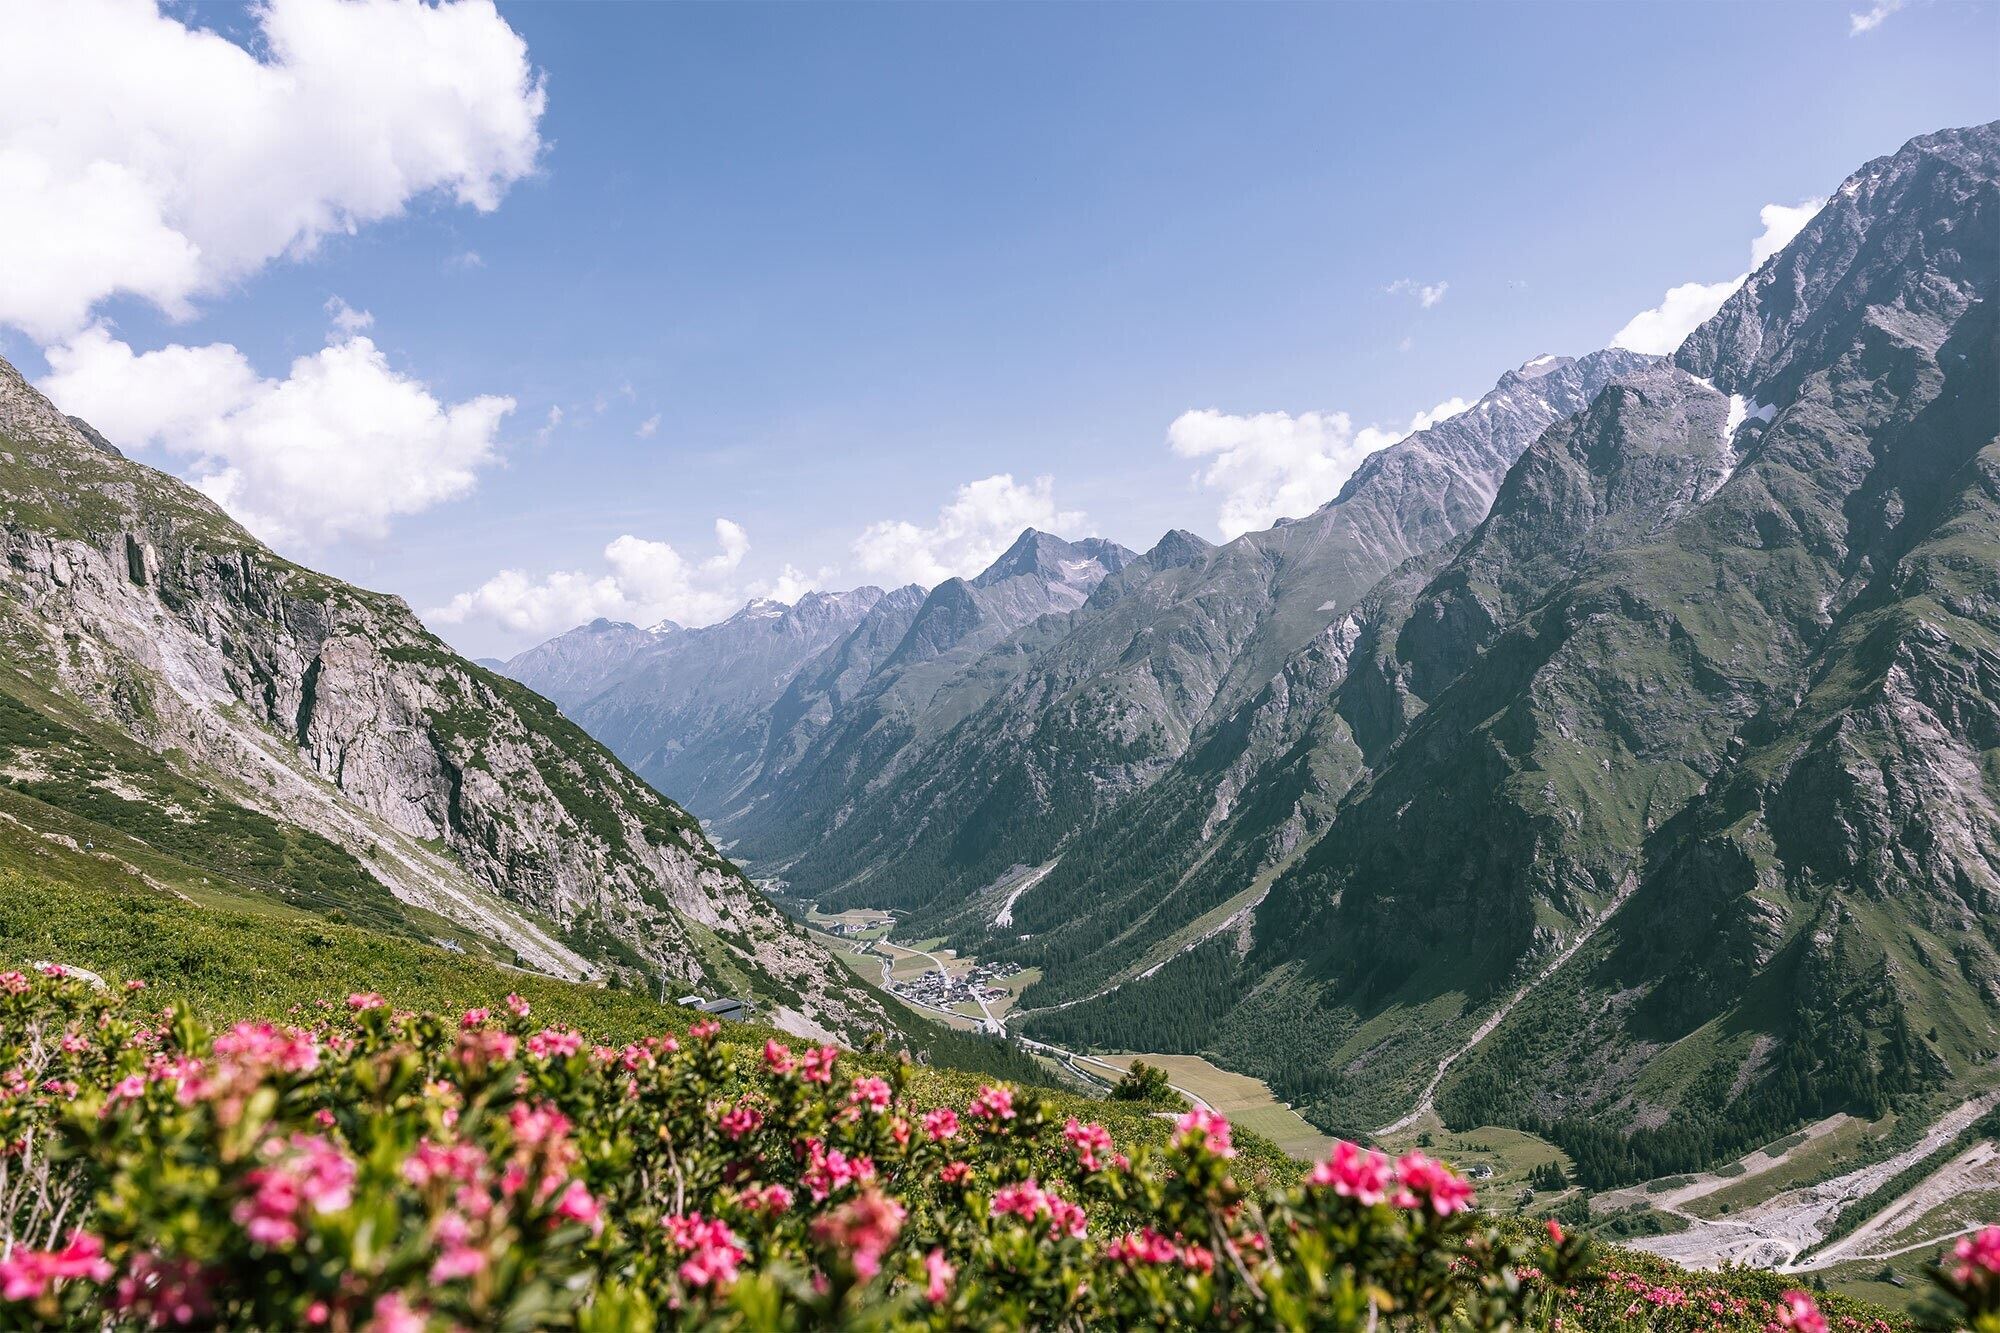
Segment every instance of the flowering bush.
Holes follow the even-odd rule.
[[[1449,1168],[1418,1153],[1393,1160],[1346,1143],[1299,1184],[1251,1193],[1237,1183],[1230,1123],[1202,1107],[1167,1122],[1163,1144],[1119,1144],[1111,1132],[1008,1086],[984,1086],[961,1107],[912,1105],[909,1068],[868,1070],[834,1047],[738,1046],[714,1022],[614,1048],[538,1020],[521,1000],[452,1017],[399,1011],[374,994],[355,994],[297,1024],[242,1023],[212,1034],[183,1007],[154,1008],[141,988],[99,992],[70,977],[0,975],[0,1327],[53,1325],[411,1330],[460,1327],[970,1328],[1063,1327],[1815,1328],[1812,1301],[1756,1300],[1696,1311],[1686,1291],[1599,1265],[1559,1230],[1511,1236],[1474,1209],[1471,1188]],[[1966,1248],[1960,1287],[1991,1295],[1993,1244]]]
[[[1951,1256],[1932,1274],[1940,1290],[1936,1313],[1941,1320],[1961,1319],[1962,1325],[1979,1333],[2000,1333],[2000,1226],[1987,1226],[1956,1241]]]

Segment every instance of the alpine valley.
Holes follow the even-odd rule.
[[[895,937],[1034,976],[1004,1026],[1046,1053],[1179,1052],[1259,1079],[1320,1129],[1355,1137],[1503,1125],[1554,1144],[1593,1190],[1708,1169],[1829,1117],[1930,1123],[1992,1105],[2000,1072],[2000,123],[1930,134],[1863,166],[1670,357],[1614,350],[1528,359],[1469,408],[1373,454],[1319,510],[1218,546],[1176,530],[1143,553],[1029,531],[977,578],[759,602],[707,629],[592,622],[503,665],[703,820],[709,834],[795,912],[893,914]],[[238,556],[172,576],[142,531],[128,578],[116,545],[70,558],[129,603],[195,598],[208,661],[243,657],[223,695],[260,737],[300,742],[300,762],[402,836],[447,838],[486,892],[504,894],[529,845],[470,795],[411,802],[402,774],[458,772],[448,741],[408,747],[360,735],[323,701],[366,695],[317,606],[239,573]],[[127,704],[105,648],[63,670],[164,743],[187,745],[184,713]],[[211,607],[226,589],[292,626],[279,653],[253,648]],[[504,690],[464,667],[399,666],[374,654],[369,666],[449,704],[449,689]],[[573,920],[575,892],[554,866],[512,900]],[[59,587],[54,557],[16,557],[14,577]],[[709,867],[707,844],[677,824],[675,856]],[[368,634],[409,654],[428,641],[406,628]],[[1706,1253],[1791,1259],[1810,1236],[1773,1250]],[[760,910],[736,895],[730,924]]]
[[[679,997],[857,1050],[1134,1099],[1250,1111],[1243,1128],[1319,1156],[1328,1136],[1489,1157],[1518,1204],[1706,1266],[1739,1259],[1797,1270],[1882,1259],[1862,1242],[1908,1199],[2000,1196],[1992,1137],[2000,1075],[2000,123],[1930,134],[1860,168],[1672,354],[1532,355],[1470,406],[1371,454],[1317,510],[1218,545],[1176,529],[1143,551],[1029,529],[975,577],[757,601],[710,626],[591,621],[502,663],[462,659],[397,600],[278,557],[195,488],[134,460],[0,361],[0,939],[21,956],[143,965],[232,1018],[295,990],[318,958],[331,978],[388,967],[440,1009],[498,978],[615,1025]],[[1257,1137],[1258,1171],[1300,1172]],[[1165,1133],[1150,1111],[1125,1108],[1139,1135]]]

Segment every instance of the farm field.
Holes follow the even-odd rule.
[[[1324,1158],[1334,1140],[1311,1125],[1298,1113],[1277,1100],[1268,1087],[1259,1080],[1224,1070],[1198,1056],[1163,1054],[1110,1054],[1097,1057],[1103,1063],[1125,1071],[1137,1060],[1164,1069],[1174,1086],[1195,1096],[1239,1124],[1273,1141],[1288,1154],[1303,1159]]]

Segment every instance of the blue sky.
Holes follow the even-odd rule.
[[[511,651],[595,612],[707,620],[748,595],[963,572],[1022,519],[1144,547],[1173,525],[1215,537],[1331,485],[1363,450],[1538,353],[1593,351],[1677,284],[1725,282],[1746,270],[1765,204],[1800,205],[1915,134],[1999,115],[2000,5],[1937,1],[1895,7],[1857,33],[1869,3],[1022,6],[540,4],[409,15],[376,0],[366,21],[322,0],[284,0],[266,13],[97,1],[96,23],[132,24],[156,94],[127,113],[185,119],[214,49],[176,34],[190,24],[252,48],[245,63],[311,62],[316,101],[254,89],[185,130],[193,147],[136,168],[171,236],[195,236],[200,255],[126,263],[152,232],[28,236],[11,247],[61,246],[78,268],[74,287],[0,304],[0,351],[148,460],[199,480],[291,556],[407,599],[468,652]],[[433,38],[474,73],[426,102],[382,56],[402,33]],[[13,144],[60,174],[119,150],[46,126]],[[1169,427],[1199,408],[1230,418],[1247,454],[1176,452]],[[349,441],[341,413],[380,392],[368,445]],[[254,153],[232,139],[246,105],[269,131]],[[132,276],[99,282],[93,243]],[[0,92],[0,178],[13,114]]]

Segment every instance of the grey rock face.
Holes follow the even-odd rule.
[[[329,580],[276,557],[189,486],[105,451],[0,361],[0,596],[12,635],[50,665],[61,692],[237,801],[321,834],[349,850],[400,899],[440,913],[556,975],[587,977],[635,967],[680,987],[757,986],[779,1020],[804,1031],[858,1033],[886,1022],[876,1000],[850,983],[842,966],[789,925],[710,845],[689,816],[646,786],[540,697],[457,656],[427,633],[400,601]]]

